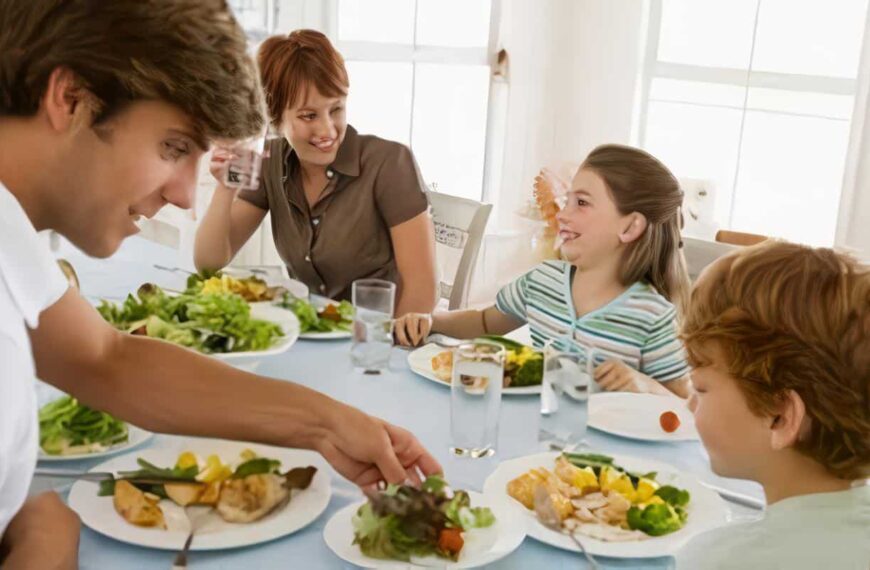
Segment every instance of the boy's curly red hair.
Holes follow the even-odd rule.
[[[850,257],[825,248],[814,248],[777,241],[768,241],[757,246],[747,247],[716,262],[692,292],[681,332],[693,367],[709,361],[706,349],[711,344],[721,347],[729,373],[736,379],[754,414],[773,414],[779,401],[789,389],[801,396],[812,426],[795,448],[823,464],[832,474],[850,479],[870,476],[870,270]]]

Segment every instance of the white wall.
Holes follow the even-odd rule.
[[[510,79],[503,163],[495,215],[499,228],[515,228],[518,224],[514,212],[530,195],[534,177],[543,166],[570,163],[579,164],[591,149],[602,143],[629,143],[632,132],[632,118],[642,62],[646,2],[638,0],[547,0],[539,2],[524,0],[504,0],[501,33],[502,43],[510,58]]]

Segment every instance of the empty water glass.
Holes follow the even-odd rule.
[[[565,352],[557,349],[552,341],[548,341],[544,348],[544,369],[539,422],[538,439],[549,446],[563,448],[587,445],[585,440],[588,418],[588,401],[590,394],[601,391],[594,379],[594,370],[596,362],[596,350],[591,347],[583,347],[579,350]]]
[[[453,360],[451,390],[451,425],[452,445],[450,449],[455,455],[476,458],[486,457],[494,455],[497,441],[500,409],[504,376],[505,349],[502,345],[484,340],[461,343],[453,352]]]
[[[365,374],[379,374],[388,368],[393,341],[393,317],[396,287],[392,282],[376,279],[355,280],[352,285],[352,300],[354,307],[353,340],[351,358],[355,367],[362,368]]]

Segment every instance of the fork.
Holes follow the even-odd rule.
[[[537,516],[538,520],[548,528],[560,533],[565,533],[561,524],[561,520],[552,503],[546,490],[543,486],[539,486],[535,491],[534,504],[534,509]],[[577,535],[572,531],[566,532],[573,540],[588,561],[590,566],[594,570],[601,570],[597,562],[589,553]]]
[[[199,522],[203,519],[213,510],[209,507],[202,513],[195,517],[191,517],[190,510],[194,508],[194,505],[188,505],[184,507],[184,511],[189,523],[190,531],[181,551],[177,554],[172,566],[172,570],[187,570],[188,566],[188,554],[193,541],[194,536],[197,530],[201,530]]]

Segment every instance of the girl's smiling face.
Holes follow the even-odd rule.
[[[566,260],[582,269],[598,266],[604,261],[612,259],[623,249],[624,241],[620,237],[633,222],[631,215],[624,215],[620,213],[603,178],[590,168],[581,168],[574,177],[564,206],[556,216],[559,226],[559,236],[562,240],[561,251]]]

